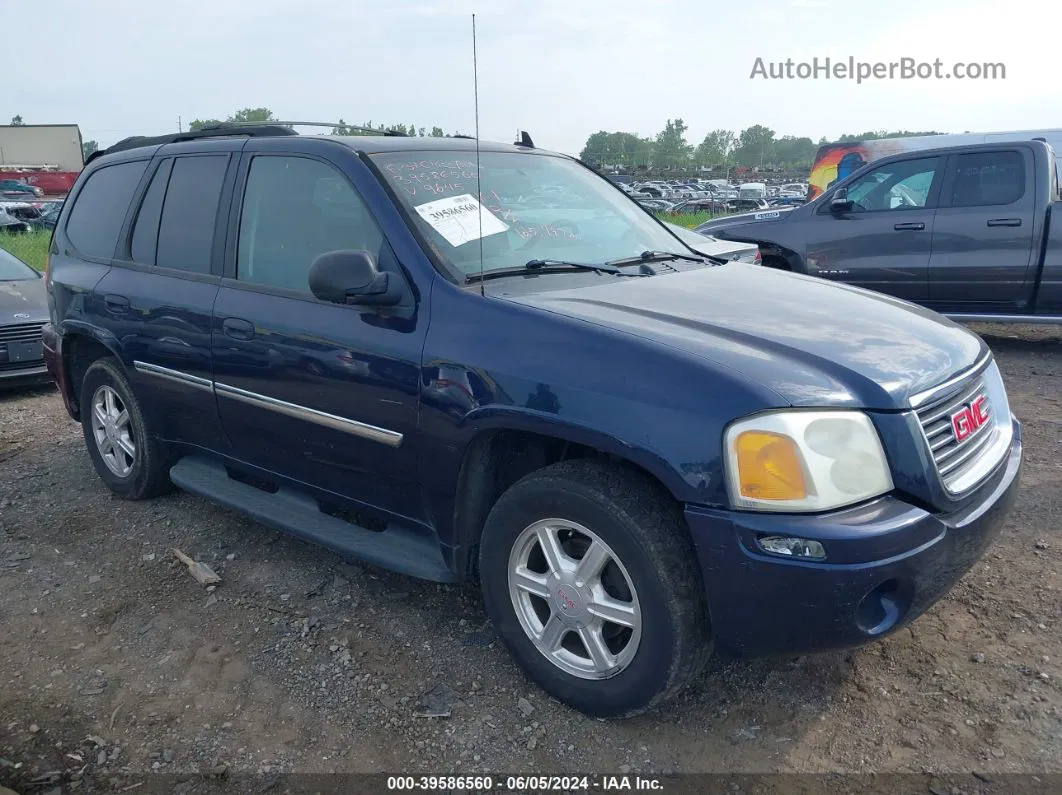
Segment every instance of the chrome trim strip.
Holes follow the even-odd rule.
[[[216,381],[214,387],[218,395],[278,412],[290,417],[310,422],[384,444],[395,449],[400,446],[404,435],[398,432],[330,414],[224,384]]]
[[[1062,324],[1062,316],[1034,315],[1005,315],[962,313],[943,313],[947,317],[955,321],[964,322],[974,322],[1008,324],[1014,323],[1025,324],[1036,324],[1051,325]]]
[[[213,384],[210,380],[145,362],[134,360],[134,369],[138,372],[182,385],[213,392]]]
[[[943,395],[964,381],[978,374],[988,366],[992,359],[992,354],[990,350],[970,368],[938,385],[922,392],[909,397],[909,406],[915,409]]]

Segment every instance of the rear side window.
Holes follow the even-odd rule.
[[[155,172],[143,200],[134,225],[131,246],[131,256],[134,262],[151,265],[155,265],[155,255],[162,207],[170,172],[171,161],[164,161]]]
[[[958,156],[951,194],[951,205],[958,207],[986,206],[1010,204],[1022,198],[1025,192],[1025,168],[1022,154],[1016,150],[962,154]]]
[[[148,161],[142,160],[102,167],[91,174],[77,196],[69,212],[65,228],[66,235],[74,247],[81,254],[89,257],[109,260],[113,258],[121,229],[131,199],[147,167]]]
[[[205,274],[210,272],[214,233],[221,193],[229,158],[229,154],[219,155],[178,157],[174,160],[163,205],[157,244],[156,266]]]

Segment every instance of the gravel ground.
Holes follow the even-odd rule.
[[[1062,588],[1057,531],[1062,513],[1062,335],[1057,328],[978,328],[998,355],[1015,411],[1025,422],[1027,461],[1021,497],[1000,540],[944,601],[906,629],[875,645],[843,653],[749,661],[715,659],[695,686],[665,711],[618,723],[589,719],[546,697],[525,679],[496,641],[474,588],[424,583],[361,566],[283,536],[185,493],[136,504],[113,499],[93,472],[80,433],[51,389],[0,395],[0,783],[25,793],[71,782],[81,790],[134,788],[157,772],[276,775],[288,772],[746,772],[912,772],[928,776],[976,772],[981,783],[1006,772],[1062,773]],[[224,579],[211,591],[196,583],[170,551],[175,547],[212,566]]]

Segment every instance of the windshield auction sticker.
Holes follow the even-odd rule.
[[[417,212],[454,247],[485,237],[507,231],[509,227],[481,204],[469,193],[428,202],[415,207]]]

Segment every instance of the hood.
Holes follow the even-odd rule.
[[[704,234],[711,234],[715,231],[734,226],[753,223],[770,222],[777,222],[783,220],[797,208],[792,206],[779,206],[753,212],[728,215],[708,221],[696,227],[694,231]]]
[[[510,300],[632,334],[700,357],[777,393],[786,403],[798,406],[841,406],[885,410],[907,409],[909,396],[936,385],[976,363],[988,350],[982,340],[965,328],[927,309],[865,290],[810,277],[731,262],[722,266],[645,278],[613,278],[600,285],[563,290],[505,296]]]
[[[0,281],[0,326],[25,322],[46,322],[49,318],[44,278],[36,278],[27,280],[11,281]],[[16,317],[16,315],[28,315],[28,317]]]

